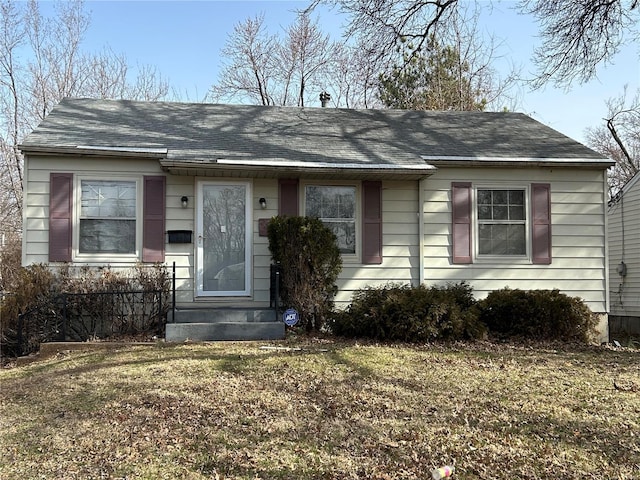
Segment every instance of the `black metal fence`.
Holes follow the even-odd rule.
[[[161,290],[139,290],[135,291],[123,291],[56,294],[42,300],[35,308],[20,314],[13,325],[4,321],[2,336],[2,356],[19,356],[37,351],[41,343],[49,341],[82,341],[127,336],[133,336],[143,333],[155,333],[162,335],[169,306],[166,293]]]

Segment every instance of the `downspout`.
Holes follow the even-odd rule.
[[[603,184],[602,203],[603,207],[604,223],[605,263],[605,310],[601,324],[604,323],[605,327],[605,331],[601,333],[601,339],[608,343],[610,340],[609,324],[610,304],[610,280],[609,276],[610,272],[609,259],[609,234],[608,227],[609,223],[608,214],[608,200],[607,202],[608,191],[607,170],[603,169]]]
[[[425,196],[425,183],[428,177],[424,177],[418,181],[419,197],[418,204],[419,210],[417,213],[418,224],[419,258],[419,285],[423,285],[425,281],[425,275],[424,271],[425,267],[425,247],[424,243],[425,225],[425,216],[424,212]]]
[[[21,258],[21,264],[23,267],[27,266],[27,237],[26,233],[27,227],[27,202],[31,201],[28,194],[30,190],[29,179],[29,172],[28,159],[29,155],[25,154],[23,156],[23,174],[22,205],[21,211],[22,221],[22,234],[21,243],[22,247]]]
[[[605,241],[605,304],[606,314],[608,315],[610,311],[610,282],[609,275],[610,271],[609,260],[609,248],[608,211],[607,207],[608,203],[607,198],[608,186],[606,170],[604,170],[603,179],[603,205]],[[624,241],[624,232],[623,234],[623,243]],[[624,218],[621,219],[624,223]],[[624,252],[623,257],[624,259]]]

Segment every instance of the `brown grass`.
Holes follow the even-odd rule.
[[[157,479],[257,479],[428,479],[432,469],[449,463],[456,467],[455,479],[535,479],[640,478],[640,351],[620,349],[479,344],[443,346],[387,346],[299,339],[271,345],[293,349],[261,349],[259,343],[192,344],[158,347],[129,347],[114,351],[70,352],[23,367],[0,370],[0,479]]]

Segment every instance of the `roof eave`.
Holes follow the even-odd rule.
[[[377,179],[388,178],[412,180],[418,180],[434,174],[438,168],[430,165],[416,166],[380,165],[361,165],[347,164],[339,165],[315,164],[311,163],[306,165],[301,162],[275,162],[271,163],[249,162],[216,161],[212,162],[161,159],[160,164],[167,172],[182,175],[210,175],[269,178],[302,177],[316,178],[323,177],[338,177],[347,179]]]
[[[607,168],[616,164],[612,160],[604,158],[544,158],[522,157],[475,157],[453,156],[421,156],[421,158],[430,164],[439,167],[517,167],[521,168],[532,167],[557,167]]]
[[[166,158],[168,151],[166,148],[150,148],[128,147],[113,147],[91,146],[47,146],[24,144],[17,146],[23,154],[52,155],[56,156],[63,155],[72,155],[110,157],[129,157],[153,159],[157,159]]]

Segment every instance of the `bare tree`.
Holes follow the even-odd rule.
[[[499,44],[492,38],[486,39],[481,36],[478,27],[479,10],[476,4],[464,4],[451,9],[448,23],[438,25],[428,42],[417,50],[413,41],[401,40],[403,47],[401,60],[381,75],[379,89],[381,98],[386,105],[396,108],[450,110],[476,110],[513,108],[517,102],[516,96],[511,93],[518,82],[518,74],[513,67],[507,75],[501,77],[493,66],[498,58]]]
[[[522,0],[519,4],[521,11],[534,15],[540,24],[543,43],[535,53],[534,60],[541,70],[534,82],[534,86],[540,86],[552,80],[559,86],[569,86],[574,80],[585,82],[595,77],[598,65],[609,63],[624,43],[640,40],[640,2],[635,0]]]
[[[327,85],[334,82],[329,75],[335,71],[335,64],[340,61],[341,51],[339,45],[331,41],[328,35],[322,33],[317,22],[312,22],[308,14],[301,13],[293,24],[286,29],[281,36],[269,34],[264,25],[264,15],[250,18],[236,25],[221,53],[225,59],[216,84],[211,89],[209,97],[215,101],[233,99],[237,99],[265,105],[290,105],[305,106],[311,99],[317,99],[320,92],[327,89]]]
[[[228,37],[227,42],[221,53],[225,60],[220,71],[218,83],[211,88],[210,97],[215,100],[242,97],[246,97],[252,102],[264,105],[275,105],[274,93],[271,88],[271,84],[276,82],[275,63],[272,58],[272,53],[279,47],[276,37],[268,34],[264,25],[264,13],[235,25],[233,33]]]
[[[303,106],[310,87],[316,87],[315,95],[322,86],[322,79],[326,79],[326,74],[331,63],[335,59],[336,47],[330,40],[328,35],[324,35],[320,30],[317,21],[313,24],[308,14],[300,14],[296,22],[290,26],[287,32],[286,49],[290,54],[297,87],[296,102],[298,106]]]
[[[417,52],[426,49],[429,40],[438,26],[449,21],[452,12],[459,0],[313,0],[307,10],[311,10],[322,3],[338,7],[341,11],[349,16],[349,23],[346,32],[347,37],[356,36],[365,44],[375,46],[377,60],[386,59],[393,54],[401,41],[409,41],[413,43]]]
[[[23,179],[23,161],[18,147],[23,138],[44,119],[54,105],[67,96],[81,96],[103,98],[131,98],[149,100],[164,98],[169,92],[168,82],[152,67],[139,65],[136,72],[130,70],[125,57],[106,50],[97,54],[88,54],[82,50],[82,42],[89,24],[82,0],[54,3],[54,15],[47,17],[43,16],[36,0],[23,3],[10,0],[0,0],[0,207],[3,227],[19,233],[21,226]]]
[[[336,47],[333,60],[329,65],[328,75],[322,90],[331,94],[331,101],[336,107],[357,108],[372,108],[382,105],[378,97],[379,70],[375,63],[376,51],[370,46],[359,42],[354,45],[343,44]]]
[[[610,99],[607,103],[608,111],[607,118],[604,119],[605,125],[587,130],[587,142],[590,147],[616,162],[615,166],[609,171],[609,179],[610,193],[614,195],[635,175],[640,171],[640,89],[628,103],[626,90],[620,96]]]
[[[585,82],[594,77],[598,66],[610,62],[622,45],[638,41],[640,37],[640,0],[520,0],[517,7],[521,13],[534,15],[540,25],[540,34],[544,42],[534,55],[534,60],[541,70],[532,83],[536,88],[552,80],[559,85],[568,86],[574,81]],[[391,55],[401,40],[412,41],[416,46],[416,51],[424,50],[430,37],[437,29],[450,24],[454,12],[461,2],[453,0],[311,0],[309,11],[321,3],[337,7],[349,17],[347,34],[360,36],[368,44],[376,44],[379,57]]]

